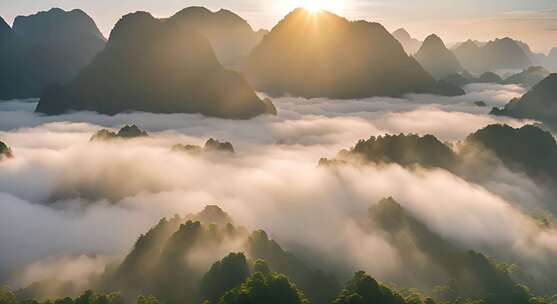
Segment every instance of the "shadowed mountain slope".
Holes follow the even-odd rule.
[[[417,39],[413,38],[405,29],[401,28],[392,33],[393,37],[399,41],[400,42],[407,53],[407,54],[412,55],[416,53],[420,48],[422,44],[422,42]]]
[[[416,60],[436,79],[442,79],[450,75],[459,73],[463,70],[457,58],[451,51],[447,49],[443,41],[437,35],[433,34],[428,36],[415,56]]]
[[[77,77],[66,85],[51,87],[45,91],[37,107],[37,112],[49,114],[58,114],[73,110],[89,110],[111,115],[127,111],[139,111],[159,113],[199,113],[209,116],[237,119],[246,119],[267,113],[277,113],[269,99],[262,101],[239,73],[226,70],[218,61],[207,39],[195,32],[181,26],[173,19],[159,20],[144,12],[138,12],[123,17],[114,28],[106,47],[94,60],[91,64],[84,68]]]
[[[557,74],[551,74],[536,85],[522,97],[513,99],[506,105],[502,108],[494,108],[491,113],[495,115],[507,116],[524,119],[532,119],[540,121],[548,125],[553,128],[557,128]]]
[[[462,65],[465,69],[473,72],[480,73],[502,69],[526,69],[532,65],[532,61],[516,41],[509,38],[504,38],[491,41],[484,45],[480,45],[470,40],[457,46],[453,51]]]
[[[247,21],[229,10],[220,10],[216,12],[212,12],[204,7],[189,7],[175,14],[170,19],[182,26],[195,31],[208,38],[220,62],[226,66],[238,66],[249,54],[254,47],[262,40],[265,33],[264,31],[254,31]]]
[[[87,14],[80,10],[65,11],[57,8],[27,16],[16,16],[12,31],[2,19],[0,26],[0,99],[39,97],[43,89],[48,85],[65,83],[75,77],[81,68],[88,64],[104,46],[106,42],[93,20]]]

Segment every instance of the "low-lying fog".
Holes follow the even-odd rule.
[[[197,212],[210,203],[217,203],[240,224],[252,229],[264,229],[285,244],[302,244],[315,247],[330,259],[365,270],[378,277],[397,270],[397,253],[380,237],[362,233],[353,220],[383,197],[392,196],[416,217],[424,222],[434,231],[471,249],[481,249],[490,252],[507,252],[517,257],[541,263],[557,255],[557,232],[542,230],[517,206],[539,206],[537,199],[542,191],[526,177],[501,168],[501,178],[486,185],[471,184],[445,171],[408,170],[399,166],[329,169],[318,167],[318,161],[373,135],[392,133],[432,134],[445,141],[458,141],[484,126],[500,122],[520,127],[524,122],[487,115],[492,106],[500,106],[525,92],[520,86],[472,85],[467,87],[467,96],[451,98],[415,94],[405,99],[377,98],[362,100],[343,100],[280,98],[273,100],[279,111],[278,117],[260,117],[246,122],[206,118],[199,115],[163,115],[139,113],[122,114],[112,117],[85,112],[49,117],[33,114],[35,103],[15,101],[0,103],[0,139],[12,148],[15,158],[0,163],[0,242],[2,249],[0,260],[0,279],[19,287],[52,274],[68,278],[126,253],[140,234],[145,232],[162,217]],[[202,144],[209,138],[230,141],[236,150],[234,155],[193,156],[170,151],[173,144]],[[102,128],[117,129],[126,124],[136,124],[150,133],[151,137],[118,142],[89,142],[91,135]],[[14,278],[8,274],[25,266],[25,271]],[[477,107],[475,101],[485,101],[489,107]]]

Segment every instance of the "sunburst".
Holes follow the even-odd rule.
[[[325,2],[327,1],[311,0],[303,0],[305,1],[300,1],[300,3],[301,7],[302,7],[313,13],[316,13],[322,10],[326,9]]]
[[[317,13],[324,10],[329,11],[336,13],[341,13],[341,12],[345,6],[345,3],[349,0],[283,0],[276,2],[277,8],[284,12],[293,10],[294,8],[301,7],[306,9],[312,13]]]

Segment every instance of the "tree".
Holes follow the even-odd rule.
[[[156,297],[152,296],[144,296],[140,295],[137,299],[137,304],[160,304],[159,300]]]
[[[309,303],[305,296],[286,276],[271,272],[266,273],[260,272],[256,272],[251,276],[242,284],[238,287],[228,292],[220,299],[219,304],[307,304]],[[261,270],[261,263],[257,268]]]
[[[17,304],[18,302],[14,293],[6,287],[0,287],[0,304]]]
[[[221,297],[228,291],[242,284],[249,276],[249,268],[244,253],[232,253],[223,259],[213,264],[211,268],[204,276],[201,282],[200,293],[203,300],[207,300],[212,303],[216,302]]]
[[[354,276],[346,285],[334,302],[334,304],[373,304],[377,303],[386,304],[404,304],[405,300],[402,296],[385,286],[381,285],[374,279],[362,271],[358,271]]]

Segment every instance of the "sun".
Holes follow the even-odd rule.
[[[316,13],[322,10],[326,9],[324,2],[326,2],[327,1],[311,0],[303,0],[305,1],[300,1],[302,7],[313,13]]]
[[[296,8],[300,7],[304,8],[313,13],[317,13],[324,10],[329,11],[335,13],[340,13],[346,4],[344,3],[350,0],[283,0],[281,1],[276,1],[276,6],[280,11],[285,12],[289,12]]]

